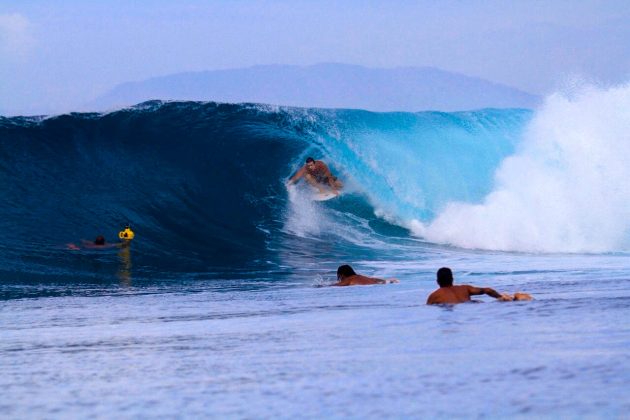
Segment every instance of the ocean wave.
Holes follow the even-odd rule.
[[[29,267],[72,267],[76,260],[62,245],[103,234],[112,242],[121,226],[130,222],[139,235],[134,243],[134,266],[166,272],[202,272],[218,265],[232,265],[254,260],[273,261],[296,248],[296,243],[313,241],[309,249],[321,249],[322,241],[335,242],[337,249],[325,251],[332,255],[363,248],[380,248],[402,237],[411,238],[407,229],[414,219],[428,224],[455,201],[479,203],[492,191],[494,171],[506,157],[514,153],[532,113],[527,110],[484,110],[469,112],[376,113],[356,110],[333,110],[275,107],[263,105],[152,101],[106,114],[72,114],[43,118],[0,118],[0,173],[5,182],[0,209],[0,227],[4,233],[0,245],[7,251],[2,258],[5,266],[19,271]],[[298,205],[289,198],[283,182],[311,155],[326,161],[345,182],[344,196],[330,202]]]

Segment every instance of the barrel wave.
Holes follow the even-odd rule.
[[[465,215],[464,206],[485,206],[505,183],[506,166],[525,153],[537,155],[528,145],[552,128],[540,128],[542,117],[528,110],[510,109],[452,113],[375,113],[363,111],[288,108],[259,105],[152,101],[108,114],[72,114],[46,118],[0,118],[0,173],[4,186],[0,208],[2,263],[4,274],[15,277],[98,275],[112,255],[91,251],[70,252],[64,244],[103,235],[111,242],[125,223],[131,223],[137,235],[132,247],[134,277],[150,277],[228,271],[254,263],[263,266],[290,266],[324,258],[396,251],[435,243],[465,247],[514,251],[537,250],[519,243],[491,241],[501,234],[502,225],[492,232],[488,221]],[[346,184],[341,198],[322,203],[311,202],[303,194],[289,195],[283,183],[310,156],[323,159]],[[572,104],[547,105],[556,113]],[[616,250],[601,245],[597,251]],[[551,245],[549,251],[564,251]]]
[[[379,238],[408,236],[408,231],[400,228],[412,218],[430,220],[443,205],[454,200],[479,200],[490,190],[493,171],[502,158],[513,151],[522,125],[531,117],[529,111],[483,111],[467,113],[382,114],[350,110],[322,110],[208,103],[155,101],[107,114],[73,114],[47,118],[5,118],[0,120],[1,154],[0,170],[6,186],[2,194],[3,266],[12,273],[66,272],[84,261],[66,250],[63,244],[103,234],[111,241],[125,222],[130,222],[139,236],[133,244],[135,271],[194,272],[255,260],[275,262],[282,249],[294,251],[306,242],[340,238],[339,246],[364,248]],[[301,197],[290,199],[284,186],[285,179],[310,155],[324,159],[346,184],[344,196],[329,203],[311,203]],[[448,182],[456,177],[467,182]]]

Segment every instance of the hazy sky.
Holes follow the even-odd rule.
[[[291,64],[306,65],[324,62],[350,63],[373,67],[432,66],[506,84],[532,93],[545,94],[576,76],[607,84],[630,81],[630,1],[563,0],[527,1],[489,0],[374,1],[366,0],[309,1],[215,0],[142,1],[116,0],[0,0],[0,114],[61,112],[75,109],[119,83],[178,72],[230,68],[264,64]]]

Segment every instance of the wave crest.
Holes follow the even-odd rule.
[[[433,221],[426,223],[414,220],[411,224],[415,233],[431,241],[468,248],[532,252],[606,252],[625,251],[629,249],[630,217],[630,182],[630,168],[627,164],[630,148],[630,85],[605,89],[589,87],[571,95],[553,94],[536,113],[525,132],[524,139],[517,152],[504,160],[496,172],[494,190],[480,203],[451,202]]]

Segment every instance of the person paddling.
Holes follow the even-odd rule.
[[[338,267],[337,274],[337,278],[338,282],[332,285],[335,286],[343,286],[366,285],[378,284],[399,283],[397,279],[386,279],[373,278],[357,274],[350,265],[342,265]]]
[[[513,296],[506,294],[501,294],[491,288],[483,287],[479,287],[468,285],[453,285],[453,275],[451,269],[447,267],[442,267],[437,272],[437,282],[440,287],[429,295],[427,300],[427,304],[456,304],[471,301],[470,297],[474,295],[481,295],[485,294],[502,301],[525,300],[532,300],[531,296],[525,293],[517,293]]]

